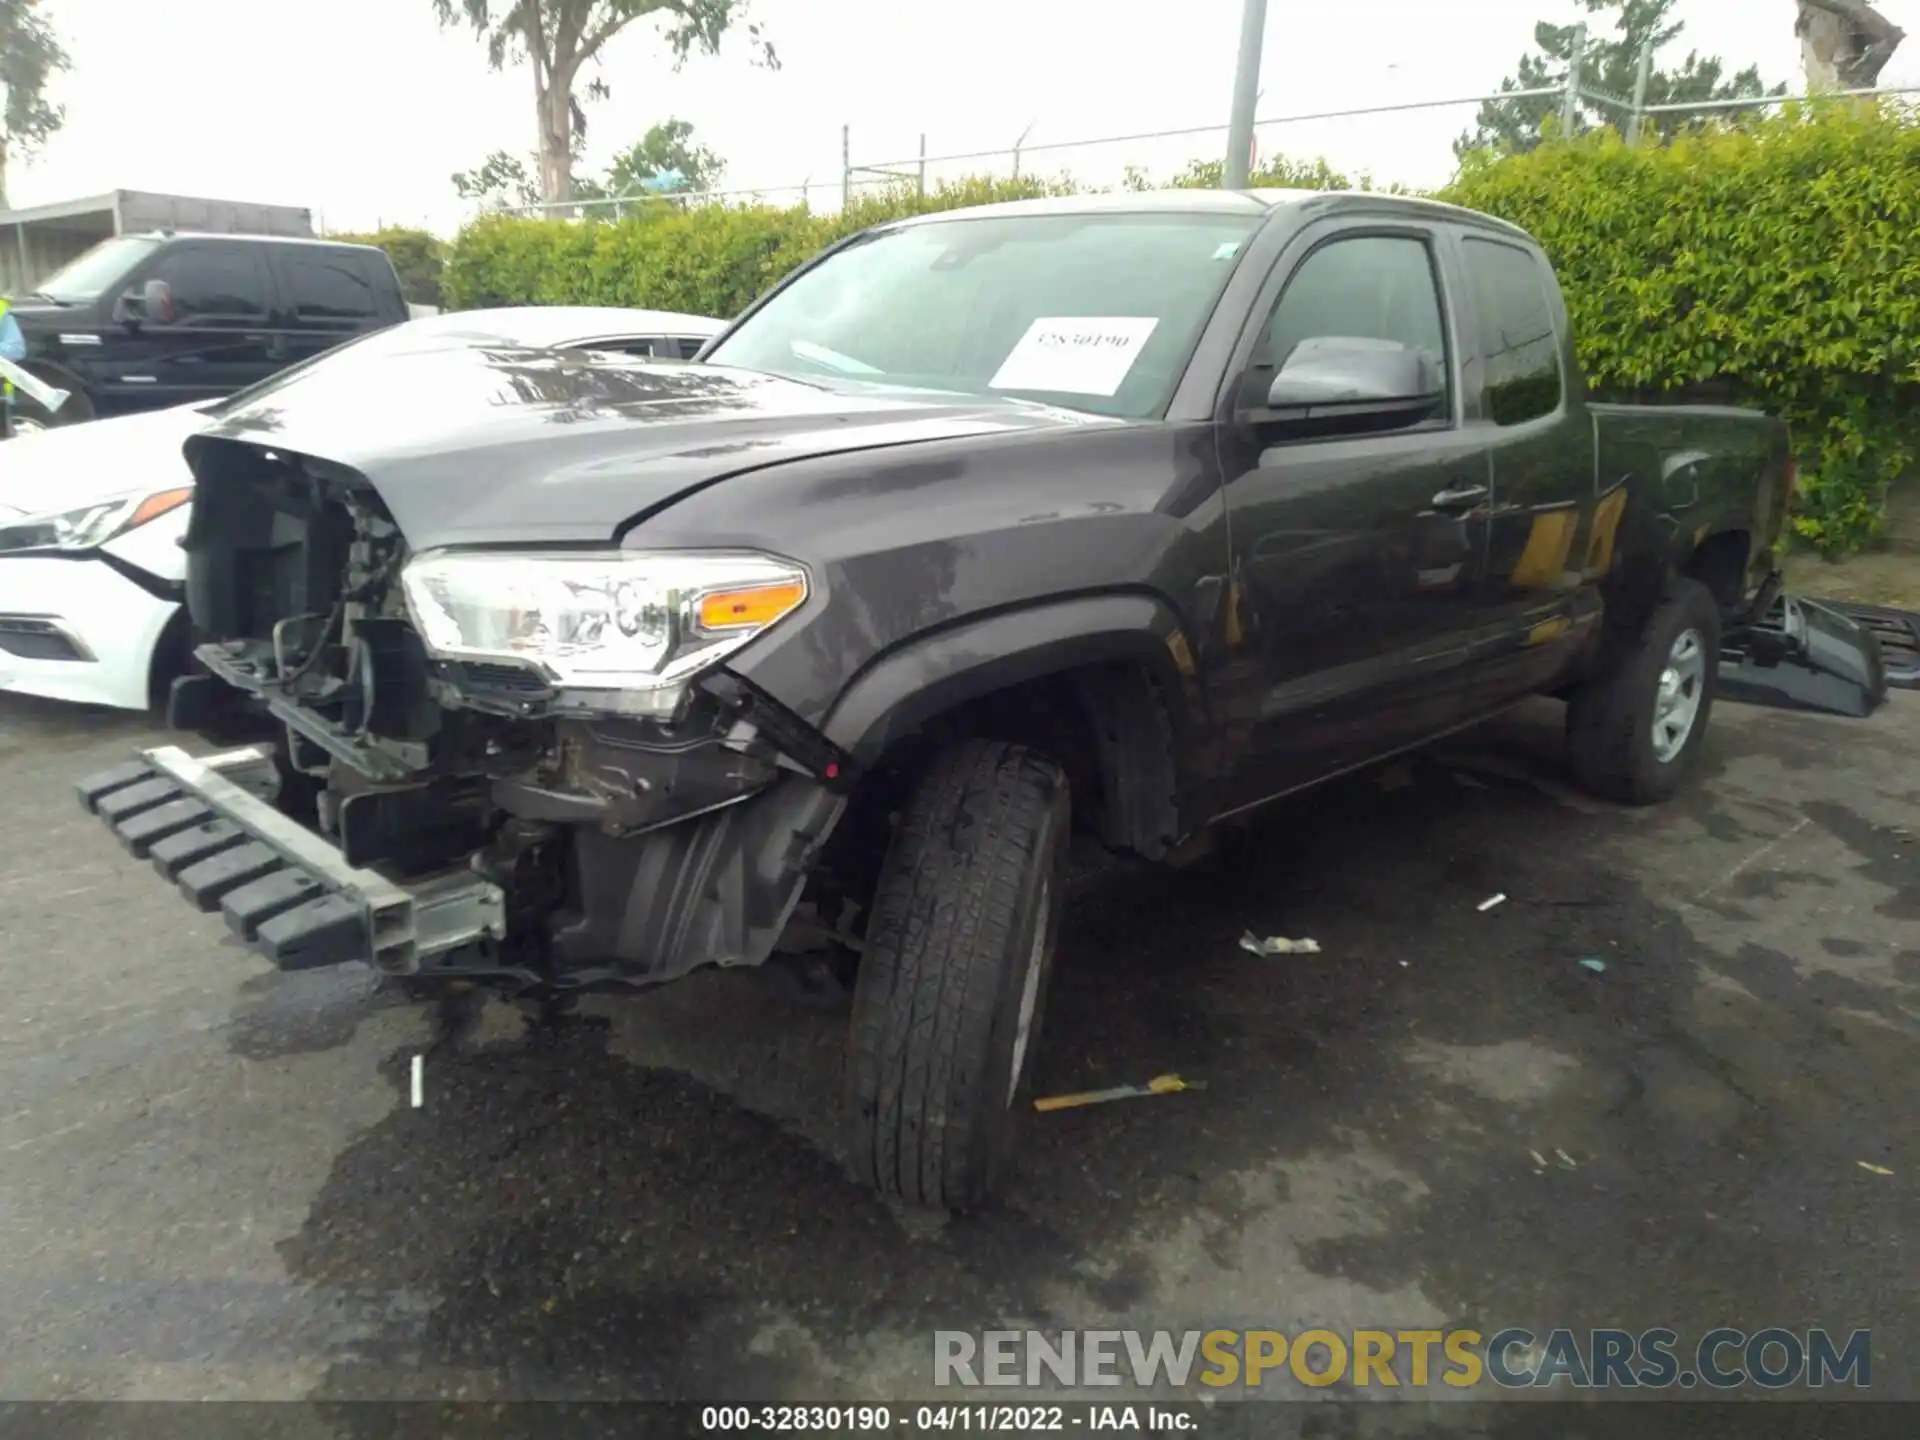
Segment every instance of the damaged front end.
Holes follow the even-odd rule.
[[[811,728],[719,666],[730,653],[807,604],[806,570],[774,555],[565,548],[412,550],[373,486],[350,468],[249,443],[204,441],[189,548],[189,602],[205,672],[177,685],[169,718],[181,728],[209,728],[237,704],[273,722],[275,745],[201,760],[167,748],[81,784],[81,800],[204,910],[216,908],[255,947],[289,969],[362,958],[393,974],[490,980],[520,989],[566,990],[661,983],[702,964],[758,964],[769,956],[845,803],[847,761]]]

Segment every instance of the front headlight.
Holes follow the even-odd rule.
[[[190,502],[193,492],[190,487],[129,492],[57,512],[47,512],[0,525],[0,554],[39,551],[81,551],[93,549]]]
[[[560,690],[626,692],[608,708],[654,713],[671,712],[687,679],[732,653],[803,604],[810,593],[807,571],[793,562],[759,553],[636,552],[528,553],[427,552],[408,563],[401,576],[410,613],[428,651],[440,659],[513,663],[533,668]]]

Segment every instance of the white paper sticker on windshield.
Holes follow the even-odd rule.
[[[989,382],[990,388],[1105,396],[1114,396],[1158,323],[1155,317],[1042,317],[1035,320]]]

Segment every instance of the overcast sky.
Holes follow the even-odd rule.
[[[330,230],[406,222],[450,233],[471,213],[448,179],[495,149],[532,149],[531,77],[523,68],[493,74],[470,31],[440,31],[428,0],[47,0],[75,64],[56,84],[68,124],[33,165],[12,167],[11,202],[23,206],[125,188],[309,206]],[[589,170],[662,118],[680,116],[729,161],[728,188],[814,185],[816,204],[839,191],[842,124],[850,124],[856,165],[912,158],[923,132],[933,156],[1007,146],[1031,123],[1030,144],[1225,123],[1241,7],[1239,0],[755,0],[753,12],[777,43],[782,70],[755,68],[743,38],[675,72],[644,21],[610,44],[597,71],[613,94],[590,105]],[[1271,0],[1262,74],[1262,117],[1481,94],[1511,72],[1538,19],[1572,19],[1571,0]],[[1413,184],[1441,184],[1451,172],[1450,142],[1472,117],[1465,108],[1263,128],[1262,146]],[[1794,0],[1681,0],[1687,30],[1670,61],[1692,47],[1800,86]],[[1221,149],[1218,134],[1029,154],[1024,167],[1108,182],[1129,162],[1162,174]],[[1920,84],[1920,0],[1883,0],[1880,9],[1912,35],[1881,83]],[[1003,158],[934,167],[934,174],[1009,167]]]

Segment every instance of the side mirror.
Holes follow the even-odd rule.
[[[158,324],[170,324],[176,319],[176,313],[170,287],[165,281],[150,279],[137,291],[130,289],[120,296],[114,306],[115,321],[132,325],[148,322]]]
[[[168,282],[150,278],[142,287],[142,299],[145,318],[155,324],[172,324],[176,318],[174,302]]]
[[[1446,398],[1440,371],[1430,356],[1394,341],[1339,336],[1310,338],[1295,346],[1268,387],[1265,413],[1254,418],[1279,423],[1331,424],[1335,428],[1375,429],[1411,425],[1432,417]]]

